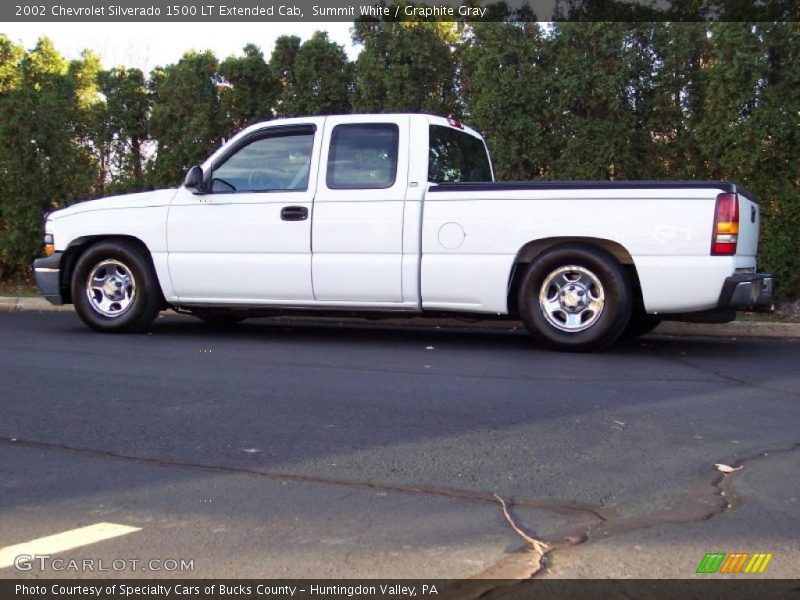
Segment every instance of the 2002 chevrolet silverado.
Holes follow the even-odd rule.
[[[87,326],[99,331],[139,331],[148,327],[161,309],[171,307],[209,321],[229,321],[288,310],[334,310],[421,313],[481,313],[521,318],[533,337],[553,348],[580,350],[603,348],[622,336],[633,337],[650,330],[661,320],[730,321],[738,309],[771,303],[774,277],[755,271],[760,209],[753,196],[736,184],[717,182],[495,182],[491,161],[481,135],[455,120],[420,114],[376,114],[281,119],[255,124],[233,137],[200,166],[190,168],[180,188],[114,197],[78,203],[45,216],[45,257],[34,261],[34,273],[41,292],[53,303],[72,303]]]

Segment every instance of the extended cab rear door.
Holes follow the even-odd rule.
[[[366,115],[361,116],[328,117],[325,126],[316,195],[314,199],[312,227],[312,280],[315,299],[319,301],[345,301],[353,303],[402,303],[403,215],[404,201],[408,180],[409,142],[409,115]]]

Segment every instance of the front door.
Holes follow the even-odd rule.
[[[314,301],[311,280],[311,213],[317,176],[317,164],[311,158],[318,155],[323,119],[316,122],[263,128],[244,136],[205,169],[206,194],[194,194],[181,187],[170,207],[167,230],[169,271],[175,291],[183,303],[257,304],[275,302],[285,303]]]

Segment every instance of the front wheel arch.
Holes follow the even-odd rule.
[[[138,237],[127,235],[100,235],[98,236],[86,236],[74,239],[65,249],[61,264],[60,283],[62,299],[65,304],[75,303],[72,294],[72,282],[75,266],[82,255],[92,246],[100,242],[118,242],[129,244],[138,248],[147,260],[150,268],[156,273],[154,262],[149,247]],[[165,299],[161,283],[156,274],[157,289],[161,302],[162,308],[167,308],[168,304]]]

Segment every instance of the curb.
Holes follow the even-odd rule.
[[[14,297],[4,296],[0,296],[0,312],[34,311],[45,312],[69,312],[73,311],[72,305],[54,306],[43,297],[27,296]]]
[[[738,338],[743,337],[800,338],[800,323],[761,322],[755,321],[735,321],[727,324],[713,324],[670,322],[663,323],[652,332],[656,335],[718,337]],[[522,329],[522,324],[515,321],[479,320],[416,317],[380,319],[379,323],[392,326],[437,327],[450,327],[468,329],[483,329],[512,331]],[[28,296],[0,296],[0,312],[73,312],[72,305],[54,306],[42,297]],[[349,317],[321,317],[304,315],[295,317],[282,315],[273,319],[288,323],[338,323],[369,324],[377,322],[369,319]]]
[[[748,321],[735,321],[730,323],[718,324],[690,323],[680,322],[664,322],[654,330],[653,334],[661,335],[680,336],[726,337],[730,338],[749,337],[774,338],[800,338],[800,323],[792,323]]]

